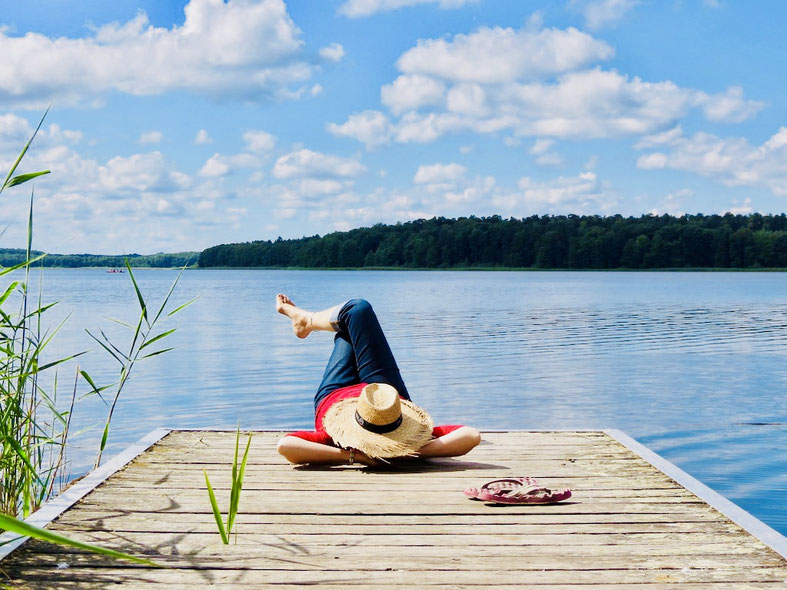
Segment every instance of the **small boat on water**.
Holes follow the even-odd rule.
[[[121,269],[111,268],[113,269],[108,269],[107,268],[106,273],[115,274],[120,274],[125,273],[125,270]]]

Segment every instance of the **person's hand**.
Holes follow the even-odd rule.
[[[370,457],[364,453],[357,449],[354,449],[354,461],[362,464],[368,466],[377,466],[381,464],[381,461]]]

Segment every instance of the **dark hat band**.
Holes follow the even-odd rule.
[[[383,434],[390,432],[396,429],[401,425],[403,418],[402,414],[393,422],[386,424],[378,425],[367,421],[361,417],[357,411],[355,413],[355,418],[358,424],[364,429],[372,433]]]

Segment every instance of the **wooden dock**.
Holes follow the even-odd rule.
[[[484,442],[466,457],[373,470],[355,466],[327,468],[295,468],[279,457],[274,448],[281,433],[255,432],[241,500],[237,536],[230,545],[222,545],[211,512],[202,469],[207,469],[223,510],[228,506],[228,490],[235,435],[229,432],[173,431],[144,451],[47,526],[81,540],[152,558],[171,567],[155,569],[29,540],[0,562],[6,585],[23,588],[183,587],[257,588],[298,586],[358,590],[377,588],[481,588],[487,590],[523,588],[617,590],[787,588],[784,538],[711,492],[709,503],[664,473],[683,479],[678,468],[656,469],[659,460],[616,431],[483,433]],[[466,499],[461,490],[495,478],[530,474],[551,488],[571,487],[575,497],[563,504],[537,506],[494,506]],[[709,505],[722,506],[741,526]],[[701,496],[710,492],[697,482]]]

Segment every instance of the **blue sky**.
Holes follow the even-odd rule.
[[[0,1],[0,162],[7,170],[53,95],[57,99],[22,171],[50,168],[53,174],[36,181],[35,247],[52,252],[139,253],[200,249],[217,243],[294,237],[431,216],[560,214],[782,212],[787,198],[787,111],[783,25],[787,20],[787,2],[717,0],[319,0],[192,0],[188,2],[42,0],[34,3]],[[0,204],[1,248],[23,245],[30,185],[4,193]]]

